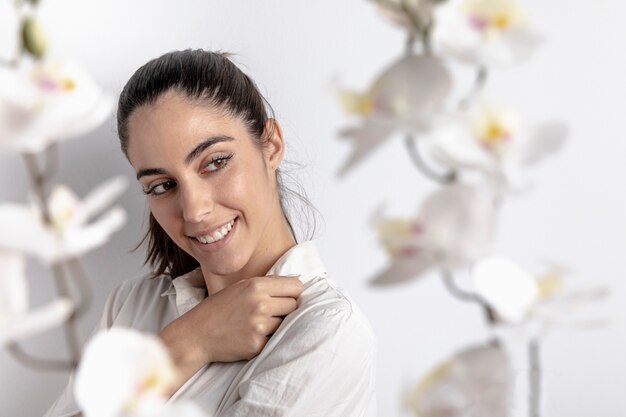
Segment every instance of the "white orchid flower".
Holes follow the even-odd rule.
[[[516,0],[459,0],[449,2],[440,8],[436,14],[436,24],[433,38],[437,49],[462,61],[473,65],[490,67],[494,66],[515,64],[528,58],[536,48],[543,43],[543,39],[529,27],[529,23]]]
[[[486,257],[477,262],[472,269],[475,291],[495,311],[500,324],[525,326],[531,336],[542,336],[555,327],[578,327],[599,324],[598,320],[589,320],[580,314],[584,306],[607,296],[606,288],[594,288],[583,290],[571,291],[565,288],[562,269],[556,268],[541,276],[532,275],[513,262],[503,257]]]
[[[58,62],[38,61],[32,64],[23,64],[16,69],[0,68],[0,152],[37,153],[46,149],[50,144],[82,135],[101,124],[110,114],[113,107],[113,99],[105,94],[87,73],[77,65],[69,62]]]
[[[74,391],[77,403],[87,417],[139,417],[157,415],[162,412],[171,390],[177,381],[178,375],[166,348],[156,336],[143,334],[133,330],[119,327],[114,327],[109,330],[98,333],[87,344],[76,377]]]
[[[425,200],[417,216],[412,219],[385,219],[379,214],[375,220],[382,244],[390,256],[390,265],[369,282],[375,285],[387,285],[406,281],[415,278],[434,267],[441,267],[452,269],[464,266],[487,253],[492,242],[496,223],[496,204],[495,195],[489,189],[463,184],[455,184],[439,189]]]
[[[26,206],[13,203],[0,204],[0,247],[19,251],[33,255],[48,263],[54,263],[81,255],[102,245],[109,239],[111,235],[122,227],[127,216],[121,207],[114,207],[92,222],[87,222],[99,214],[121,195],[127,186],[127,180],[122,177],[116,177],[94,189],[81,201],[65,185],[54,188],[49,199],[48,208],[50,215],[50,224],[45,223],[36,205]]]
[[[394,23],[411,31],[422,30],[431,23],[433,16],[433,9],[434,7],[433,0],[374,0],[379,9],[380,13],[385,17]]]
[[[29,311],[28,294],[28,287],[25,272],[25,260],[22,255],[15,252],[0,251],[0,347],[20,340],[60,325],[68,319],[73,310],[72,302],[66,298],[60,298],[45,305]]]
[[[407,393],[404,400],[405,405],[415,416],[424,417],[465,417],[469,416],[492,417],[501,417],[509,415],[512,398],[513,380],[513,374],[509,359],[503,350],[494,346],[479,346],[463,350],[431,371],[418,385]]]
[[[341,168],[339,174],[343,175],[377,148],[396,130],[418,133],[427,132],[440,117],[444,103],[450,92],[452,80],[448,70],[437,57],[412,55],[402,58],[384,71],[364,94],[344,91],[340,93],[342,102],[346,110],[362,119],[361,125],[345,129],[340,133],[343,139],[350,141],[353,146],[352,154]]]
[[[500,189],[518,189],[526,185],[526,170],[546,156],[559,150],[567,137],[567,129],[565,125],[554,121],[542,123],[530,128],[523,128],[516,113],[508,109],[481,104],[477,104],[468,110],[452,117],[450,121],[432,133],[431,137],[434,156],[445,164],[455,169],[479,170]]]

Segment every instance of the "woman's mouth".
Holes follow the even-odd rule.
[[[206,244],[217,242],[225,238],[229,234],[232,229],[237,218],[235,218],[218,230],[208,235],[195,237],[195,239],[201,243]]]

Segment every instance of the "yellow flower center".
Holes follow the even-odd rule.
[[[480,142],[489,147],[496,146],[506,141],[509,137],[509,133],[505,127],[497,122],[493,122],[488,125],[483,133],[479,138]]]
[[[559,271],[552,271],[542,276],[537,279],[537,283],[539,292],[539,298],[544,299],[549,298],[557,294],[562,292],[564,285],[562,276]]]
[[[470,25],[476,30],[482,33],[486,38],[490,38],[497,34],[514,28],[524,26],[525,20],[516,0],[468,0],[464,8],[469,20]]]
[[[79,203],[77,198],[70,189],[62,185],[58,185],[52,192],[49,202],[50,219],[52,228],[58,232],[62,232],[70,223],[74,217]]]
[[[72,91],[76,89],[76,83],[73,79],[69,78],[64,78],[61,83],[63,89],[67,91]]]

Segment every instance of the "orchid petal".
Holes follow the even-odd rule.
[[[156,412],[151,414],[145,417],[209,417],[200,407],[192,403],[186,402],[183,403],[180,402],[176,403],[169,403]]]
[[[44,306],[28,312],[28,288],[25,273],[26,264],[23,255],[13,252],[0,252],[0,346],[15,342],[61,324],[72,314],[72,304],[70,300],[65,298],[58,299]]]
[[[30,311],[26,314],[11,318],[5,325],[0,325],[0,345],[15,342],[19,340],[58,326],[64,323],[69,318],[73,311],[73,304],[69,298],[61,298],[51,302],[44,306]]]
[[[414,414],[423,417],[464,417],[470,414],[483,417],[500,417],[508,415],[511,403],[512,383],[512,372],[509,359],[502,349],[494,346],[478,346],[465,349],[437,367],[406,395],[405,404]]]
[[[353,150],[347,162],[340,168],[339,176],[343,175],[378,147],[397,129],[403,129],[408,132],[419,134],[426,132],[441,118],[442,109],[451,90],[452,79],[445,65],[437,57],[409,55],[395,62],[379,76],[365,94],[345,93],[341,96],[344,103],[350,110],[364,116],[361,126],[342,130],[341,136],[353,143]]]
[[[16,204],[12,203],[5,203],[0,205],[0,234],[0,248],[5,248],[36,255],[41,251],[50,253],[51,248],[58,244],[58,239],[44,227],[43,222],[38,218],[34,209]]]
[[[24,258],[18,252],[10,252],[0,251],[0,327],[11,316],[18,315],[26,313],[28,306],[28,289],[25,274],[26,263]]]
[[[556,152],[562,147],[568,135],[568,130],[567,126],[559,122],[554,121],[541,124],[535,127],[520,156],[520,161],[522,165],[527,166],[535,164],[544,157]]]
[[[80,209],[74,221],[77,224],[82,224],[95,216],[108,207],[124,193],[128,186],[128,181],[126,177],[122,176],[117,176],[96,187],[83,198]]]
[[[112,109],[112,99],[103,93],[83,69],[73,63],[40,61],[32,64],[24,64],[15,69],[0,69],[0,152],[39,153],[55,142],[69,139],[90,130],[103,121]]]
[[[476,292],[495,310],[500,318],[506,322],[519,323],[525,318],[538,298],[539,294],[536,280],[517,265],[505,258],[492,257],[483,259],[475,264],[472,272]]]
[[[157,337],[121,327],[114,327],[107,331],[100,332],[88,342],[77,372],[74,392],[78,404],[88,417],[110,417],[122,415],[148,415],[158,413],[167,400],[167,394],[176,382],[177,376],[174,366],[165,347]]]
[[[120,229],[124,224],[126,220],[126,215],[123,209],[119,207],[115,207],[94,222],[87,225],[71,229],[66,231],[60,248],[55,254],[53,258],[47,259],[48,262],[63,260],[67,258],[79,256],[96,248],[107,242],[111,235]]]
[[[112,97],[108,95],[102,95],[100,99],[96,102],[82,119],[66,126],[59,134],[61,137],[65,137],[69,139],[84,135],[85,134],[102,124],[110,116],[114,106],[114,101]]]
[[[341,137],[347,141],[351,142],[352,146],[351,154],[338,171],[338,174],[341,178],[384,143],[385,139],[395,130],[395,127],[388,124],[377,123],[372,121],[365,121],[362,126],[344,129],[340,133]]]
[[[444,266],[453,268],[458,267],[484,254],[490,247],[495,230],[496,207],[494,194],[488,189],[462,184],[457,184],[445,187],[429,196],[423,203],[419,217],[427,230],[427,235],[433,248],[444,254]]]
[[[392,260],[388,266],[371,279],[369,280],[369,284],[373,286],[386,286],[409,282],[422,275],[436,265],[437,258],[436,253],[424,251],[418,254],[405,258]]]

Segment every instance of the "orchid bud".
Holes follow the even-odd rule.
[[[22,42],[25,50],[36,58],[42,58],[46,52],[48,47],[48,40],[39,22],[32,17],[27,17],[22,24]]]

